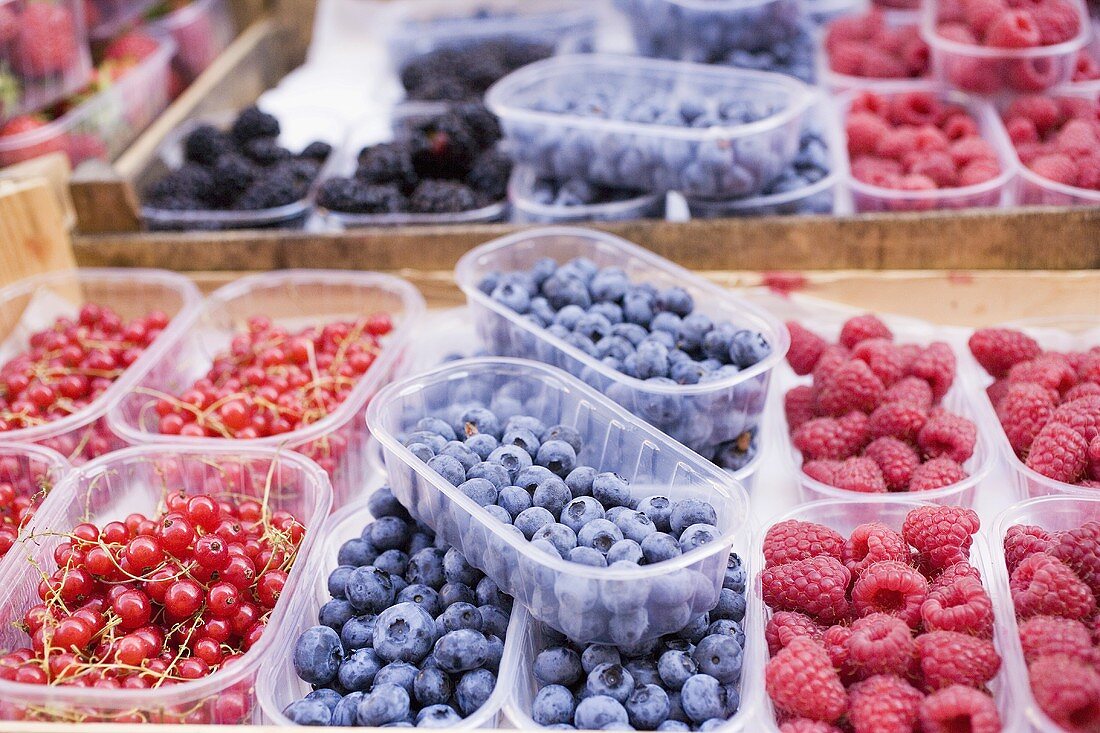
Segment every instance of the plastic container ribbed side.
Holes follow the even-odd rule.
[[[155,514],[169,492],[255,499],[276,510],[290,511],[306,528],[280,600],[270,614],[264,635],[236,663],[204,678],[157,689],[111,689],[29,684],[0,679],[0,719],[78,722],[142,722],[251,723],[260,720],[254,691],[259,665],[268,655],[285,653],[278,645],[293,599],[313,577],[314,547],[332,500],[328,479],[318,465],[295,453],[268,448],[190,446],[138,446],[120,451],[75,469],[51,494],[26,531],[36,541],[23,543],[5,559],[0,581],[8,593],[4,621],[0,626],[0,647],[10,649],[28,646],[31,639],[15,623],[29,607],[39,602],[40,568],[54,567],[53,551],[77,523],[121,521],[132,512]]]
[[[364,499],[347,506],[332,515],[325,524],[323,541],[317,548],[318,559],[312,568],[316,576],[313,588],[302,587],[302,598],[293,603],[293,621],[284,628],[278,647],[283,650],[292,649],[299,635],[315,624],[319,608],[332,597],[327,590],[327,577],[338,566],[337,557],[341,545],[348,540],[360,537],[363,527],[374,520]],[[269,656],[261,670],[257,687],[257,694],[267,723],[285,726],[296,725],[282,713],[286,706],[308,694],[313,688],[296,675],[289,653]],[[449,729],[458,730],[499,727],[502,709],[509,694],[509,687],[517,672],[522,634],[519,617],[524,611],[515,604],[504,643],[504,650],[497,676],[498,681],[492,695],[475,713]]]
[[[992,145],[996,153],[1000,170],[998,175],[984,182],[960,187],[913,191],[888,188],[858,180],[852,175],[850,155],[846,155],[846,175],[856,213],[933,210],[1007,206],[1010,202],[1017,165],[1010,141],[997,113],[990,105],[957,92],[946,91],[935,82],[919,81],[877,85],[870,91],[888,98],[904,91],[926,91],[932,93],[943,102],[961,106],[968,111],[977,123],[981,137]],[[851,104],[859,92],[854,90],[843,94],[836,101],[839,118],[843,127],[847,118]]]
[[[1028,729],[1022,723],[1023,713],[1016,687],[1014,659],[1010,641],[1003,631],[1011,619],[1007,618],[1005,592],[994,579],[993,561],[980,533],[975,535],[970,554],[970,561],[981,573],[984,585],[992,600],[994,612],[995,646],[1002,659],[1001,668],[989,685],[1000,714],[1003,732],[1022,733]],[[925,502],[867,503],[861,501],[827,500],[806,504],[776,519],[774,523],[790,520],[813,522],[829,527],[847,538],[856,527],[863,523],[878,522],[900,532],[906,514],[916,508],[929,505]],[[756,682],[759,717],[753,729],[770,733],[778,731],[774,707],[763,685],[764,672],[769,656],[764,630],[771,614],[762,597],[761,578],[764,562],[762,548],[766,530],[757,533],[752,560],[756,571],[751,578],[749,613],[754,616],[751,627],[756,631],[747,646],[751,656],[747,661],[755,673],[748,676]]]
[[[552,224],[631,220],[663,218],[666,198],[663,194],[644,194],[619,200],[600,203],[573,205],[559,205],[543,203],[535,198],[534,191],[539,178],[535,171],[529,168],[518,167],[513,170],[508,189],[508,197],[513,213],[513,221],[520,223],[533,223]]]
[[[182,76],[185,81],[192,81],[209,66],[233,39],[235,31],[232,15],[226,0],[193,0],[185,6],[149,23],[150,33],[171,36],[176,45],[176,53],[173,59],[173,66]]]
[[[0,432],[0,437],[6,441],[38,443],[55,450],[70,461],[77,464],[124,445],[108,428],[106,414],[140,378],[184,333],[195,317],[201,297],[190,279],[167,271],[136,269],[82,269],[74,271],[50,273],[25,279],[0,290],[0,322],[14,325],[0,344],[0,364],[26,351],[28,340],[33,332],[50,328],[59,317],[75,319],[85,303],[110,307],[125,321],[159,310],[170,316],[169,324],[139,358],[132,364],[93,402],[62,419],[37,426]]]
[[[342,271],[293,270],[248,276],[221,288],[208,297],[185,336],[160,355],[155,364],[110,413],[111,428],[129,444],[168,444],[238,446],[245,449],[257,446],[281,446],[298,451],[316,460],[330,475],[334,489],[334,506],[342,506],[361,492],[368,472],[364,456],[369,436],[363,418],[367,403],[384,383],[388,382],[403,364],[410,331],[425,309],[424,301],[414,286],[399,278],[377,273]],[[383,339],[383,347],[375,361],[341,404],[319,421],[285,434],[253,439],[189,438],[159,434],[155,405],[161,395],[179,396],[207,373],[215,356],[227,350],[233,337],[244,330],[247,319],[260,315],[271,318],[273,323],[294,330],[385,313],[394,320],[394,331]]]
[[[938,23],[956,21],[956,17],[943,18],[940,13],[945,6],[959,8],[958,4],[950,4],[944,0],[930,0],[921,6],[921,33],[930,48],[932,74],[940,83],[970,94],[995,96],[1038,93],[1071,81],[1079,51],[1088,44],[1092,29],[1085,0],[1070,0],[1078,15],[1078,31],[1073,38],[1058,44],[1016,49],[1001,48],[960,42],[939,35]]]
[[[4,32],[0,38],[0,74],[4,82],[3,98],[0,102],[0,121],[45,108],[76,92],[88,83],[92,68],[85,23],[83,0],[0,0],[0,12],[4,17]]]
[[[747,493],[729,475],[635,417],[574,377],[546,365],[515,359],[472,359],[455,362],[388,387],[370,404],[367,421],[383,448],[393,494],[417,517],[429,525],[540,620],[579,641],[622,643],[655,637],[682,628],[691,617],[715,605],[731,547],[742,546],[749,531]],[[401,437],[423,416],[458,417],[471,402],[480,402],[502,413],[529,414],[548,424],[568,424],[580,432],[583,444],[577,463],[620,474],[629,482],[632,496],[666,495],[673,501],[686,498],[705,499],[716,508],[718,539],[669,561],[626,569],[596,568],[555,558],[535,548],[512,527],[498,521],[404,448]]]
[[[1054,722],[1038,705],[1031,691],[1027,668],[1019,638],[1019,629],[1009,587],[1009,579],[1003,541],[1008,530],[1013,526],[1021,524],[1037,526],[1051,533],[1080,528],[1084,523],[1100,521],[1100,497],[1091,498],[1064,496],[1045,497],[1023,501],[1008,508],[997,517],[991,529],[990,547],[992,578],[999,586],[998,594],[1003,598],[998,628],[1002,635],[1002,643],[1020,700],[1032,730],[1041,733],[1061,733],[1064,729]]]
[[[758,194],[796,155],[803,116],[817,97],[813,90],[792,77],[766,72],[655,59],[609,55],[560,56],[523,67],[494,84],[486,94],[486,105],[499,117],[517,163],[533,167],[538,175],[553,179],[583,178],[597,184],[653,192],[678,190],[687,195],[714,199]],[[687,127],[658,121],[626,121],[627,109],[636,112],[652,107],[651,120],[659,120],[683,104],[704,105],[710,100],[752,100],[762,117],[752,122]],[[591,95],[606,97],[605,106],[621,99],[626,108],[610,110],[608,117],[584,116],[568,110],[571,103],[582,106]]]
[[[34,497],[33,506],[35,510],[60,481],[67,475],[71,468],[69,464],[61,455],[50,449],[37,445],[0,442],[0,483],[9,484],[16,488],[18,496],[28,493]],[[0,546],[0,558],[4,557],[13,549]]]
[[[481,344],[495,355],[537,359],[565,370],[688,447],[701,453],[749,432],[758,433],[772,370],[784,357],[789,346],[789,335],[779,319],[684,269],[622,239],[592,230],[560,227],[532,230],[498,239],[471,250],[458,261],[454,278],[466,296]],[[685,289],[694,299],[696,309],[713,319],[760,332],[771,346],[771,353],[757,364],[728,378],[692,385],[655,383],[622,374],[553,335],[482,292],[477,286],[486,274],[530,269],[539,258],[549,257],[561,264],[580,255],[589,258],[599,267],[621,266],[632,283],[649,283],[659,288],[677,286]]]

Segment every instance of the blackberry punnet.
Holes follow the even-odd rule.
[[[503,38],[483,41],[461,47],[442,48],[411,59],[400,70],[401,79],[409,99],[435,101],[460,101],[480,98],[492,83],[523,66],[548,57],[554,52],[552,46],[518,39]]]

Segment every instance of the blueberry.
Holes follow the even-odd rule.
[[[540,440],[544,443],[552,441],[562,441],[568,444],[573,450],[574,454],[579,453],[582,447],[582,440],[579,430],[566,425],[558,424],[545,429],[540,435]]]
[[[338,674],[339,684],[344,688],[351,691],[369,691],[375,677],[382,666],[382,662],[372,649],[358,649],[341,664]]]
[[[367,541],[360,538],[353,538],[342,545],[338,552],[337,561],[342,566],[358,567],[372,564],[378,553],[377,549]]]
[[[411,433],[404,438],[404,445],[408,447],[419,444],[426,445],[435,454],[442,450],[448,441],[440,435],[433,433],[420,431]]]
[[[581,546],[576,547],[569,551],[567,558],[570,562],[596,567],[607,567],[608,561],[604,554],[595,549],[588,547]]]
[[[449,705],[445,704],[434,704],[423,708],[416,714],[416,727],[433,728],[451,728],[462,721],[462,716]]]
[[[567,724],[573,722],[575,710],[575,702],[572,694],[565,686],[554,684],[549,684],[539,690],[534,699],[531,712],[533,720],[539,725],[544,727],[557,724]]]
[[[643,341],[636,349],[636,376],[640,379],[649,379],[655,377],[667,377],[670,369],[669,350],[666,346],[655,339]]]
[[[728,559],[723,581],[723,587],[741,593],[745,592],[746,578],[746,571],[739,556],[735,553],[731,553]]]
[[[687,624],[676,633],[678,637],[692,644],[697,644],[706,636],[710,621],[709,614],[705,613],[692,617]]]
[[[403,689],[411,695],[415,678],[418,673],[417,667],[407,662],[395,661],[384,666],[376,675],[374,684],[376,688],[382,685],[389,684],[397,686]]]
[[[710,613],[711,619],[728,619],[736,621],[743,621],[746,611],[746,601],[743,593],[724,588],[722,588],[719,594],[718,604]]]
[[[635,350],[632,344],[623,337],[614,335],[610,335],[603,338],[596,342],[596,348],[597,356],[606,363],[606,359],[609,357],[620,363],[627,358],[635,354]]]
[[[434,617],[440,613],[442,608],[437,592],[429,586],[421,583],[416,583],[408,586],[397,595],[396,599],[397,603],[412,603],[418,605],[430,616]]]
[[[578,533],[578,544],[585,547],[590,547],[606,555],[613,545],[623,538],[620,530],[611,522],[605,519],[595,519],[586,523]]]
[[[380,613],[376,621],[373,638],[373,647],[379,657],[389,662],[396,661],[419,662],[430,653],[436,637],[436,628],[434,620],[421,606],[414,603],[405,602],[396,604]]]
[[[499,440],[502,434],[500,422],[496,415],[484,408],[475,407],[465,411],[460,418],[455,428],[456,435],[468,437],[478,433],[485,433],[491,435]]]
[[[471,468],[466,474],[468,480],[488,480],[494,487],[497,491],[509,485],[511,478],[506,470],[499,464],[482,461]]]
[[[624,296],[623,305],[623,315],[626,322],[643,326],[648,326],[654,316],[653,299],[645,295],[629,292]]]
[[[743,660],[743,652],[741,647],[733,637],[722,635],[708,635],[698,643],[692,655],[701,673],[709,675],[724,684],[736,682],[740,677]]]
[[[627,562],[633,564],[640,564],[643,558],[643,554],[640,545],[632,539],[624,539],[615,543],[609,550],[607,554],[607,563],[612,564],[619,562]]]
[[[655,729],[658,731],[690,731],[691,727],[682,721],[676,720],[665,720]]]
[[[433,417],[426,417],[419,420],[414,426],[414,431],[422,431],[434,433],[439,435],[448,441],[456,440],[458,436],[451,426],[446,421]]]
[[[514,524],[523,534],[526,539],[531,540],[535,533],[544,526],[555,523],[554,514],[542,507],[532,507],[525,510],[516,516]]]
[[[684,289],[677,286],[673,286],[658,293],[656,300],[656,305],[659,310],[671,312],[681,317],[684,317],[690,314],[694,308],[694,304],[692,296]]]
[[[615,523],[623,512],[629,511],[629,507],[625,506],[612,506],[606,510],[604,518],[613,523]]]
[[[566,305],[559,310],[555,318],[555,323],[570,331],[574,329],[577,323],[585,314],[585,310],[577,305]]]
[[[701,351],[706,334],[712,331],[714,327],[713,321],[703,313],[691,313],[682,320],[677,335],[677,346],[685,351],[695,353]]]
[[[540,538],[531,540],[531,548],[538,551],[559,559],[562,557],[556,546],[547,539]]]
[[[318,620],[321,625],[327,626],[336,630],[341,629],[346,622],[355,616],[355,610],[347,600],[340,598],[334,598],[323,605],[319,611]]]
[[[535,489],[532,497],[534,505],[545,509],[554,517],[560,516],[563,510],[572,498],[568,488],[563,480],[554,475],[539,482]]]
[[[310,726],[328,726],[332,719],[332,711],[322,702],[318,700],[303,700],[294,701],[283,710],[283,715],[297,725]]]
[[[495,505],[488,505],[483,508],[488,515],[495,520],[509,526],[513,520],[510,514],[506,510],[499,506]]]
[[[372,646],[373,642],[373,634],[376,620],[376,616],[364,615],[351,618],[342,626],[340,633],[340,639],[345,650],[356,650]]]
[[[552,439],[544,443],[539,447],[535,461],[537,465],[545,467],[555,474],[560,477],[566,477],[575,467],[577,458],[575,449],[570,443],[563,440]]]
[[[634,690],[634,680],[632,675],[622,666],[618,664],[601,664],[594,668],[588,675],[585,686],[586,692],[592,696],[608,696],[624,704]]]
[[[689,526],[681,535],[679,541],[680,548],[682,552],[686,553],[717,540],[719,536],[717,528],[712,525],[699,523]]]
[[[580,656],[571,648],[560,646],[545,649],[539,652],[534,661],[533,670],[535,676],[543,685],[560,685],[569,686],[581,679],[583,670]]]
[[[480,506],[488,506],[496,503],[498,496],[498,491],[495,485],[487,479],[481,478],[473,478],[467,480],[458,486],[459,491]]]
[[[447,672],[455,673],[474,669],[484,664],[489,652],[487,641],[482,633],[469,629],[463,629],[446,633],[436,642],[433,654],[440,668]]]
[[[673,534],[680,535],[689,525],[698,524],[717,525],[717,516],[714,508],[709,502],[693,499],[684,499],[674,503],[670,516],[670,523]]]
[[[672,504],[667,497],[658,495],[644,497],[637,506],[637,510],[647,516],[659,532],[669,532],[671,527],[670,520],[672,509]]]
[[[545,481],[557,478],[550,470],[543,466],[532,465],[520,471],[517,475],[515,481],[515,485],[533,493],[540,484]]]
[[[595,695],[584,699],[577,705],[574,715],[574,724],[578,729],[589,730],[605,729],[614,724],[628,724],[628,713],[619,701],[611,697],[602,695]]]
[[[540,296],[531,299],[528,311],[530,315],[535,315],[542,323],[543,328],[554,321],[555,312],[546,299]]]
[[[474,604],[476,601],[476,596],[473,590],[467,585],[460,583],[445,583],[439,591],[440,602],[446,607],[456,603],[465,603]]]
[[[517,285],[510,283],[502,283],[493,290],[490,296],[493,300],[518,313],[525,313],[528,309],[530,305],[530,295],[527,290]]]
[[[631,345],[636,347],[649,334],[645,327],[634,323],[620,323],[613,325],[611,333],[616,336],[621,336],[631,343]]]
[[[592,492],[592,484],[598,472],[593,468],[589,466],[579,466],[575,468],[566,476],[565,481],[573,497],[591,496]]]
[[[618,514],[614,522],[621,531],[624,537],[640,544],[645,538],[657,531],[653,523],[646,514],[638,511],[628,509]]]
[[[730,362],[743,369],[748,368],[760,362],[770,354],[771,348],[767,341],[762,334],[747,330],[739,330],[734,333],[731,340],[729,355]]]
[[[411,453],[419,460],[425,463],[435,456],[436,452],[430,447],[422,443],[412,443],[406,446]]]
[[[478,608],[472,604],[460,602],[453,604],[445,609],[441,616],[443,624],[442,634],[461,629],[471,629],[482,632],[482,617]]]
[[[437,590],[446,582],[443,567],[444,550],[434,547],[430,547],[419,551],[411,556],[408,563],[406,574],[406,578],[410,584],[421,584]]]
[[[738,622],[727,619],[722,619],[711,622],[706,631],[706,635],[722,635],[729,636],[736,640],[739,646],[744,648],[745,640],[745,634],[742,625]]]
[[[489,651],[485,662],[483,666],[495,674],[499,671],[499,667],[503,657],[504,649],[504,643],[501,637],[487,633],[486,638]]]
[[[295,645],[293,657],[294,668],[299,677],[308,683],[316,685],[326,685],[336,678],[344,653],[339,636],[334,630],[327,626],[315,626],[308,629],[299,636]]]
[[[594,498],[590,496],[581,496],[569,502],[563,509],[561,513],[561,522],[575,532],[579,532],[584,525],[593,520],[604,518],[604,510],[601,504]]]
[[[436,455],[427,461],[427,465],[435,471],[449,483],[455,486],[459,485],[465,481],[466,475],[466,470],[462,463],[456,457],[449,455]]]
[[[713,329],[704,335],[702,343],[702,351],[705,356],[723,363],[729,362],[730,356],[730,348],[734,334],[738,329],[728,322],[722,322],[715,325]]]
[[[482,461],[486,461],[488,457],[500,444],[494,436],[484,433],[478,433],[467,438],[465,442],[466,447],[475,453]]]
[[[449,702],[453,691],[453,682],[447,673],[437,668],[427,668],[419,671],[414,680],[413,687],[413,695],[418,704],[422,706],[443,705]]]
[[[630,506],[632,502],[628,483],[625,478],[617,474],[609,472],[603,472],[594,477],[592,485],[592,495],[605,508],[620,506]]]
[[[502,440],[502,445],[512,445],[522,449],[528,453],[533,459],[540,447],[540,442],[536,434],[525,428],[512,428],[505,431]]]
[[[378,726],[403,720],[409,716],[409,696],[405,689],[391,684],[375,685],[373,690],[362,699],[357,710],[357,721],[360,726]]]
[[[563,309],[570,305],[574,305],[583,310],[591,305],[591,297],[584,282],[578,278],[563,273],[559,269],[559,272],[547,279],[542,286],[542,291],[552,308]],[[562,325],[566,324],[559,320]]]
[[[434,546],[436,539],[434,533],[429,530],[425,531],[419,530],[412,534],[405,552],[411,557],[422,550]]]
[[[615,302],[621,301],[626,292],[629,282],[625,273],[621,268],[604,268],[595,275],[589,285],[590,292],[596,301]]]
[[[348,694],[344,696],[332,711],[330,726],[352,727],[357,724],[357,707],[366,693],[357,691]]]
[[[532,466],[532,456],[524,450],[516,446],[501,446],[494,450],[486,460],[491,463],[495,463],[504,467],[513,483],[522,469]]]
[[[470,449],[464,443],[456,441],[452,441],[447,443],[439,454],[456,458],[463,465],[463,470],[467,472],[481,461],[480,456]]]
[[[332,711],[342,698],[340,693],[333,689],[325,688],[321,688],[311,692],[305,696],[305,700],[318,701],[324,704]]]
[[[402,550],[392,549],[384,552],[377,557],[373,564],[375,567],[388,573],[392,576],[402,576],[405,574],[409,558]]]
[[[350,565],[340,565],[329,574],[327,581],[327,589],[331,596],[338,599],[345,598],[345,590],[347,582],[351,574],[356,568],[356,566]]]
[[[476,669],[463,674],[455,688],[455,697],[461,712],[467,716],[471,715],[481,708],[492,694],[496,684],[496,676],[487,669]]]
[[[511,430],[528,430],[538,437],[545,430],[545,426],[543,422],[537,418],[529,415],[516,414],[511,416],[506,420],[504,429],[506,433]]]
[[[627,700],[625,704],[630,724],[639,730],[653,730],[667,718],[669,710],[669,703],[668,696],[662,688],[654,684],[647,684],[636,689]]]
[[[369,525],[370,529],[370,542],[379,551],[384,551],[390,549],[400,549],[406,545],[408,540],[408,525],[406,521],[398,517],[392,516],[388,516],[377,519]]]
[[[468,563],[466,559],[457,548],[451,547],[444,553],[443,562],[444,577],[447,583],[460,583],[470,586],[476,586],[482,576],[480,572]]]
[[[658,639],[654,639],[644,642],[630,649],[632,657],[624,666],[634,679],[636,689],[649,684],[661,685],[661,680],[657,670],[657,658],[653,655],[662,642]]]
[[[675,650],[670,650],[663,653],[658,660],[658,673],[665,686],[673,690],[680,690],[688,678],[698,673],[698,666],[690,654],[685,651]]]
[[[681,690],[680,701],[684,712],[693,722],[700,723],[711,718],[724,717],[725,713],[725,696],[723,688],[715,678],[705,674],[696,674],[685,681]]]
[[[497,585],[492,579],[485,577],[478,582],[475,589],[475,598],[477,603],[482,606],[489,605],[510,609],[512,605],[512,599],[507,595],[501,591]]]
[[[532,541],[542,540],[546,540],[551,543],[562,557],[567,556],[569,552],[577,546],[576,533],[569,527],[563,524],[557,523],[542,526],[532,537]]]
[[[497,504],[506,511],[513,520],[522,512],[532,507],[532,502],[531,495],[524,489],[517,486],[506,486],[498,493]]]

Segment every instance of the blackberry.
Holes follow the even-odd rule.
[[[241,147],[242,152],[248,157],[261,166],[269,166],[292,157],[290,151],[278,145],[276,139],[271,137],[258,137],[245,142]]]
[[[278,137],[280,131],[280,126],[277,118],[260,110],[254,105],[241,111],[231,128],[231,135],[240,145],[256,138]]]
[[[268,169],[272,175],[286,175],[298,182],[307,184],[313,181],[320,169],[320,164],[315,160],[303,158],[289,158],[276,163]]]
[[[153,206],[161,208],[190,208],[182,204],[187,201],[194,201],[202,204],[193,208],[202,208],[211,195],[214,186],[212,174],[205,168],[196,164],[186,164],[150,186],[145,196]]]
[[[517,40],[503,40],[501,44],[500,51],[504,63],[510,72],[521,67],[550,57],[554,52],[554,48],[548,44]]]
[[[250,186],[236,202],[234,208],[241,210],[259,210],[279,207],[290,204],[304,197],[308,187],[286,174],[274,175],[265,171],[262,177]]]
[[[474,102],[461,105],[454,108],[454,113],[471,132],[481,147],[489,147],[502,138],[502,132],[498,118],[480,102]]]
[[[314,160],[321,163],[326,161],[332,151],[332,145],[321,141],[314,141],[307,146],[298,156],[300,158]]]
[[[233,150],[232,140],[224,133],[213,126],[204,124],[194,129],[184,138],[183,147],[185,159],[191,162],[207,166],[214,165],[221,156]]]
[[[458,48],[439,49],[410,60],[401,70],[400,77],[410,100],[458,101],[478,99],[495,82],[512,71],[535,61],[549,57],[554,50],[551,46],[514,39],[491,39]]]
[[[361,214],[373,214],[396,213],[407,209],[408,203],[406,198],[396,187],[388,185],[371,185],[354,178],[333,178],[322,184],[318,191],[317,202],[319,206],[334,211]]]
[[[464,83],[450,77],[439,77],[429,78],[417,86],[417,94],[415,99],[426,101],[459,101],[469,96],[469,91]]]
[[[470,187],[490,201],[498,201],[504,199],[507,194],[507,186],[512,167],[511,159],[501,151],[495,149],[491,149],[482,153],[475,162],[466,180]]]
[[[228,207],[250,187],[261,171],[250,161],[237,153],[230,153],[220,157],[210,172],[212,179],[211,194],[210,198],[212,203],[219,207]]]
[[[431,177],[456,179],[463,178],[469,171],[480,150],[477,140],[473,132],[456,112],[450,111],[417,127],[413,134],[412,141],[413,154],[412,158],[415,170],[423,178]]]
[[[420,213],[456,213],[476,209],[478,203],[474,193],[467,185],[450,180],[428,179],[421,182],[412,195],[410,201],[411,212]]]
[[[392,184],[406,193],[411,192],[415,187],[418,179],[409,149],[401,143],[386,143],[365,148],[360,152],[355,177],[367,184]]]

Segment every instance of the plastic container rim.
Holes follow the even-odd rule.
[[[602,217],[618,217],[632,210],[654,206],[665,197],[665,193],[643,194],[632,198],[615,201],[566,207],[542,204],[530,197],[529,193],[539,178],[534,169],[524,166],[514,166],[508,185],[508,200],[515,209],[539,217],[553,219],[580,217],[598,219]]]

